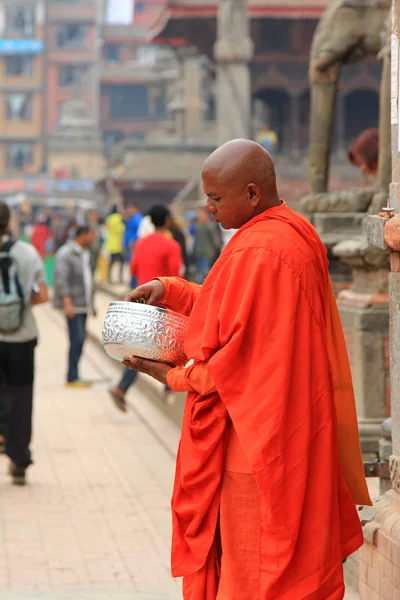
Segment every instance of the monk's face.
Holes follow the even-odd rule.
[[[224,180],[224,177],[219,176],[218,171],[208,171],[202,173],[202,183],[204,192],[207,197],[206,210],[212,215],[213,219],[225,229],[238,229],[256,215],[256,209],[260,200],[260,193],[258,188],[255,184],[249,183],[245,183],[239,179],[228,182]]]

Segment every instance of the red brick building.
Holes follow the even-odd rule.
[[[99,112],[99,79],[98,58],[100,42],[98,34],[101,17],[99,13],[99,3],[94,0],[79,0],[79,2],[71,2],[67,0],[59,0],[48,3],[47,16],[47,125],[49,134],[54,132],[62,112],[64,103],[71,99],[75,95],[84,100],[87,108],[88,115],[97,120]]]

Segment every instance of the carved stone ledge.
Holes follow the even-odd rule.
[[[311,194],[301,199],[300,204],[302,212],[309,214],[318,212],[335,213],[355,213],[359,212],[366,213],[374,196],[376,190],[372,189],[365,189],[356,188],[333,192],[316,194]]]

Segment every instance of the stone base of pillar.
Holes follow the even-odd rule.
[[[399,597],[400,581],[400,496],[395,490],[391,490],[375,501],[374,508],[376,512],[374,519],[364,525],[364,545],[360,551],[359,576],[359,586],[360,600],[393,600]],[[399,463],[400,457],[392,457],[391,464]]]
[[[373,454],[375,458],[379,451],[379,443],[382,437],[382,424],[385,418],[359,418],[358,421],[361,447],[363,454]]]

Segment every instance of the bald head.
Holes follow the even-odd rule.
[[[280,203],[276,185],[276,178],[273,160],[266,150],[254,141],[243,139],[237,139],[226,143],[220,147],[209,156],[205,162],[202,171],[203,188],[208,198],[207,209],[224,228],[235,228],[239,227],[256,215],[267,209]],[[235,225],[231,225],[234,220]]]
[[[232,183],[236,180],[240,180],[244,182],[253,183],[260,187],[276,187],[276,178],[273,160],[267,151],[257,143],[246,139],[237,139],[225,143],[212,153],[206,160],[202,169],[202,173],[218,172],[220,179],[229,179]]]

